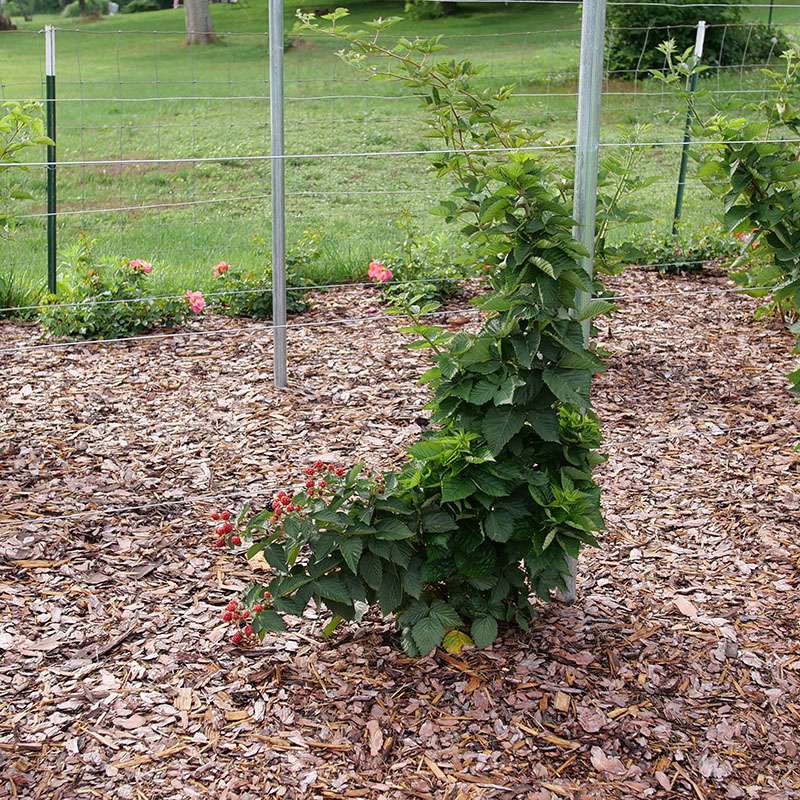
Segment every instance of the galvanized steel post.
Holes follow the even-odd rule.
[[[274,383],[277,388],[287,388],[286,295],[285,252],[285,203],[284,186],[285,164],[284,160],[283,73],[283,53],[284,49],[283,34],[283,0],[269,0],[269,58],[270,78],[269,82],[271,149],[272,248],[273,343],[274,347]]]
[[[599,164],[599,134],[604,55],[606,0],[586,0],[583,4],[579,76],[574,196],[573,213],[575,221],[574,235],[589,254],[582,259],[582,265],[591,279],[593,272],[597,183]],[[573,558],[567,557],[570,572],[562,598],[566,602],[573,602],[576,597],[575,573],[577,564]],[[584,305],[591,297],[591,292],[578,292],[578,306]],[[584,342],[588,344],[590,332],[590,321],[583,323]]]

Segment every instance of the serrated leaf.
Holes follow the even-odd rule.
[[[287,630],[286,626],[281,616],[270,608],[261,612],[254,617],[254,630],[268,632],[282,632]]]
[[[440,599],[434,599],[430,605],[429,616],[433,618],[442,625],[444,629],[455,627],[462,623],[461,617],[453,606]]]
[[[453,630],[446,633],[443,639],[442,645],[446,652],[458,655],[464,647],[470,647],[475,645],[473,641],[465,632],[458,630]]]
[[[493,454],[497,455],[500,451],[521,429],[525,419],[525,413],[517,408],[493,407],[487,412],[482,423],[482,432]]]
[[[441,496],[442,502],[452,502],[466,498],[475,493],[475,486],[473,482],[460,476],[447,476],[442,479],[442,494]]]
[[[359,564],[359,572],[366,582],[373,590],[377,590],[381,585],[383,577],[383,570],[382,561],[380,557],[370,552],[362,554]]]
[[[387,541],[396,541],[410,538],[415,535],[414,531],[397,518],[393,517],[379,521],[376,526],[376,538]]]
[[[512,515],[501,508],[493,511],[488,514],[484,523],[484,529],[488,537],[494,541],[502,543],[507,542],[513,534],[514,528],[514,519]]]
[[[314,591],[322,597],[346,604],[351,602],[352,598],[342,578],[336,575],[327,575],[319,578],[313,583]]]
[[[587,408],[591,378],[591,374],[587,371],[570,369],[544,369],[542,375],[544,382],[559,401],[568,404],[576,405],[582,408]]]
[[[413,639],[421,655],[427,655],[442,643],[445,630],[440,623],[434,618],[428,616],[422,618],[415,624],[411,630]]]
[[[606,300],[598,299],[592,299],[580,308],[577,317],[578,321],[583,321],[592,319],[598,316],[604,315],[609,313],[617,308],[615,304]]]
[[[364,545],[363,538],[355,536],[341,540],[339,547],[340,551],[347,565],[353,574],[357,574],[359,560],[363,551]]]
[[[394,568],[384,571],[383,578],[380,585],[376,591],[377,597],[381,610],[384,615],[392,613],[400,606],[403,596],[403,592],[399,576]]]
[[[472,623],[470,630],[472,638],[476,646],[482,649],[492,644],[497,637],[498,631],[496,618],[489,616],[485,616],[477,619]]]

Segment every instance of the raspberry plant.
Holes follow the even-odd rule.
[[[723,200],[725,228],[743,239],[742,253],[737,262],[748,261],[746,268],[733,276],[744,286],[772,286],[773,301],[779,308],[795,317],[800,311],[800,163],[798,159],[798,136],[800,132],[800,49],[795,47],[782,53],[785,69],[781,72],[771,69],[763,70],[769,84],[761,101],[747,106],[748,117],[734,117],[718,112],[705,119],[699,115],[693,96],[689,96],[697,133],[709,140],[699,155],[699,175]],[[686,80],[695,66],[688,51],[676,56],[674,43],[666,42],[659,47],[667,57],[670,72],[660,80],[678,85]],[[789,375],[795,392],[800,392],[800,368]],[[757,259],[750,251],[759,248]],[[800,325],[793,329],[800,337]]]
[[[572,235],[571,209],[561,192],[566,176],[533,152],[521,150],[543,136],[504,117],[500,110],[512,87],[493,92],[475,90],[470,83],[480,70],[469,62],[435,60],[439,39],[401,40],[385,48],[379,36],[392,20],[373,22],[370,35],[338,25],[347,12],[341,8],[320,20],[300,13],[301,26],[340,37],[348,46],[340,55],[349,63],[381,79],[399,81],[421,96],[429,114],[429,137],[438,140],[432,166],[438,176],[456,179],[457,188],[438,210],[448,221],[461,224],[470,262],[490,265],[491,291],[476,301],[486,316],[480,331],[455,333],[422,322],[422,308],[406,330],[420,337],[413,346],[431,349],[433,365],[421,378],[431,389],[432,428],[408,449],[408,461],[400,471],[373,476],[358,465],[348,470],[319,462],[306,470],[305,491],[277,496],[265,511],[241,514],[234,534],[249,545],[248,557],[262,552],[275,574],[267,585],[254,584],[243,599],[247,610],[262,609],[245,618],[255,637],[284,627],[283,614],[300,615],[312,600],[332,615],[327,630],[362,613],[365,604],[378,604],[384,615],[394,614],[406,653],[427,654],[439,645],[454,651],[471,642],[482,648],[496,639],[499,623],[515,623],[526,630],[534,612],[530,597],[534,592],[546,601],[568,573],[567,556],[577,557],[583,545],[596,545],[595,533],[603,527],[592,468],[601,461],[599,425],[588,400],[592,375],[604,367],[584,343],[581,323],[611,308],[604,300],[577,306],[576,290],[591,291],[591,280],[578,262],[584,252]]]

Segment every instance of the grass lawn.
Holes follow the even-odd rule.
[[[0,34],[0,97],[42,98],[44,41],[39,31],[46,22],[60,26],[57,37],[59,159],[63,161],[210,158],[221,160],[196,163],[63,166],[59,173],[59,238],[63,250],[82,232],[97,241],[98,252],[106,255],[145,258],[157,264],[153,277],[159,292],[211,286],[210,265],[220,260],[257,267],[270,249],[269,163],[263,160],[224,160],[269,154],[268,76],[265,2],[212,6],[212,14],[221,42],[201,49],[183,46],[183,10],[117,16],[92,23],[38,16],[20,31]],[[337,43],[315,36],[295,37],[285,56],[286,149],[297,156],[287,161],[287,220],[290,245],[308,228],[322,233],[324,256],[307,270],[315,282],[362,278],[368,258],[385,253],[399,237],[393,221],[407,207],[425,228],[442,224],[426,212],[442,194],[422,155],[366,155],[427,148],[419,103],[399,86],[368,81],[336,58]],[[574,137],[579,20],[575,6],[477,6],[443,20],[403,21],[392,35],[444,33],[449,55],[487,64],[480,82],[484,86],[514,83],[520,95],[509,103],[515,115],[544,128],[549,139]],[[675,142],[681,138],[684,108],[651,84],[635,94],[633,82],[611,80],[603,104],[603,141],[620,141],[637,121],[650,124],[646,141]],[[26,216],[11,238],[0,240],[3,269],[28,282],[45,282],[46,246],[42,216]],[[636,232],[669,231],[679,156],[677,147],[648,148],[641,169],[660,178],[639,201],[655,218]],[[723,70],[709,82],[735,105],[752,98],[761,76],[747,71]],[[684,212],[687,229],[711,223],[718,207],[701,185],[691,179]],[[25,178],[34,197],[20,212],[24,215],[41,215],[45,200],[44,170],[33,167]],[[398,13],[399,3],[352,3],[355,22]],[[774,21],[794,32],[799,11],[776,6]],[[349,153],[339,157],[307,158],[307,154]],[[633,232],[620,228],[613,237],[622,240]],[[766,9],[753,9],[753,15],[766,18]]]

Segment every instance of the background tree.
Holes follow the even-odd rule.
[[[209,6],[209,0],[185,0],[186,20],[186,45],[207,44],[213,42],[215,38]]]

